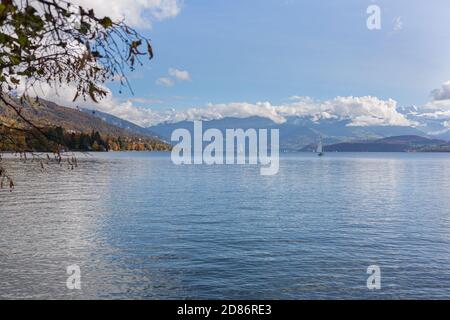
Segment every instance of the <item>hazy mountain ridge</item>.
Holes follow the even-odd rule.
[[[446,141],[438,139],[432,139],[420,136],[407,135],[405,136],[396,136],[374,140],[368,141],[361,141],[338,143],[324,146],[324,151],[327,152],[450,152],[450,143]],[[302,149],[302,151],[315,151],[315,145],[310,145]]]
[[[227,129],[231,129],[240,128],[246,130],[251,128],[258,129],[280,129],[280,148],[284,150],[293,151],[298,151],[311,144],[316,144],[320,136],[322,136],[325,144],[333,144],[341,142],[364,140],[373,140],[392,136],[407,135],[414,135],[427,137],[428,135],[418,129],[410,127],[392,126],[370,126],[362,127],[349,125],[349,121],[328,120],[316,121],[310,118],[302,117],[289,117],[285,123],[278,124],[266,118],[256,117],[251,117],[247,118],[226,118],[217,120],[203,121],[203,131],[212,128],[217,128],[223,132]],[[192,135],[193,129],[193,121],[182,121],[175,123],[165,123],[147,128],[169,142],[172,131],[178,128],[184,128],[189,130]]]
[[[131,122],[113,115],[100,111],[92,109],[80,108],[79,110],[89,115],[93,116],[102,120],[107,123],[112,125],[126,130],[132,133],[140,135],[145,136],[156,138],[160,138],[157,134],[148,129],[135,124]]]

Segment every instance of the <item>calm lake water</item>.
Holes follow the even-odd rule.
[[[5,160],[16,181],[16,191],[0,190],[0,298],[124,298],[169,299],[177,298],[236,299],[445,298],[450,298],[450,154],[328,154],[322,158],[309,154],[282,155],[279,174],[275,176],[260,176],[258,166],[176,166],[171,163],[169,154],[134,153],[109,153],[78,157],[81,166],[73,171],[52,167],[44,174],[36,164]],[[67,266],[75,264],[81,268],[81,290],[70,290],[66,288]],[[378,265],[381,269],[381,290],[369,290],[366,286],[368,265]]]

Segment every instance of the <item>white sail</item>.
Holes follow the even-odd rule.
[[[319,143],[317,149],[317,153],[323,153],[323,147],[322,138],[320,137]]]

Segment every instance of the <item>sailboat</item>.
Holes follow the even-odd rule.
[[[324,154],[323,149],[323,145],[322,138],[320,135],[319,145],[318,143],[317,149],[316,151],[319,157],[323,156]]]

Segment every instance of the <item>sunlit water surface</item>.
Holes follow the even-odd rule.
[[[80,165],[73,171],[52,166],[42,173],[36,164],[7,160],[3,161],[16,180],[16,191],[0,190],[0,298],[134,298],[155,299],[192,298],[223,299],[422,298],[450,298],[450,154],[327,154],[323,159],[311,154],[283,155],[279,175],[261,177],[258,166],[176,166],[171,163],[169,154],[133,153],[109,153],[78,157]],[[81,267],[81,290],[68,290],[66,267],[75,264]],[[366,285],[368,265],[378,265],[381,269],[381,290],[369,290]]]

